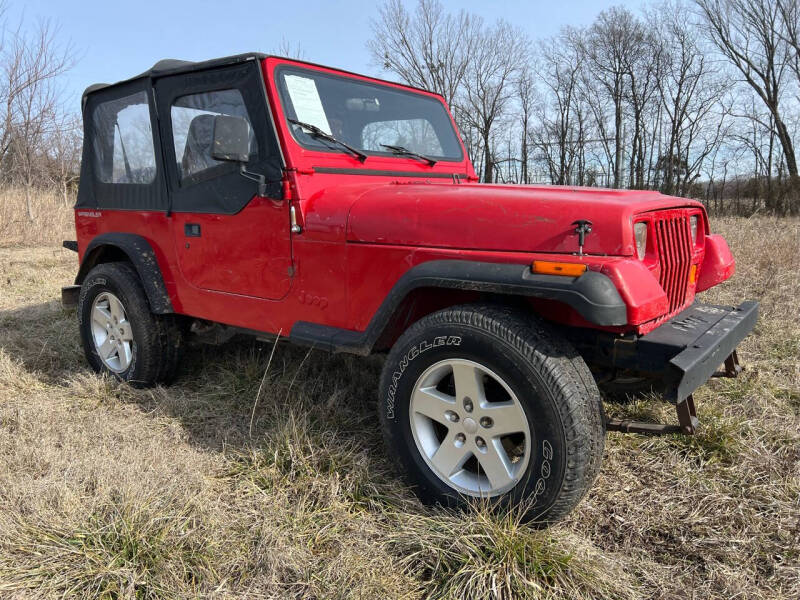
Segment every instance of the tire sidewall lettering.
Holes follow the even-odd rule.
[[[539,470],[540,476],[535,483],[532,501],[535,501],[537,497],[545,492],[546,488],[546,480],[550,478],[552,471],[551,462],[554,456],[554,454],[552,446],[548,440],[544,439],[542,442],[542,462]]]
[[[449,336],[437,336],[431,341],[427,340],[423,340],[416,344],[408,350],[398,362],[392,373],[391,380],[387,393],[386,400],[386,418],[392,422],[395,418],[395,396],[400,380],[410,364],[421,355],[435,348],[450,346],[460,346],[462,340],[461,336],[447,335]]]

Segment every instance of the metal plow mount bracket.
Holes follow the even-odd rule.
[[[694,435],[699,425],[699,421],[697,417],[693,397],[690,393],[683,401],[676,403],[676,411],[679,425],[645,422],[641,421],[612,419],[606,422],[606,430],[627,433],[635,433],[653,435],[662,435],[676,433],[682,433],[688,435]],[[714,373],[713,377],[737,378],[744,368],[739,364],[737,352],[733,351],[726,359],[724,363],[724,370]]]

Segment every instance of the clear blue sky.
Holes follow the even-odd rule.
[[[273,52],[277,50],[282,38],[299,45],[308,60],[373,75],[382,75],[380,69],[371,65],[365,43],[370,36],[370,20],[375,17],[381,1],[339,0],[274,1],[142,0],[81,0],[77,2],[50,0],[11,1],[7,18],[12,27],[23,17],[28,26],[45,17],[60,28],[59,39],[63,42],[71,42],[77,53],[78,62],[66,78],[67,101],[77,108],[81,92],[91,83],[117,81],[144,71],[161,58],[198,60],[249,51]],[[579,26],[589,23],[603,8],[620,3],[636,10],[643,0],[492,0],[443,0],[447,8],[456,11],[463,8],[490,21],[501,17],[525,29],[534,40],[557,33],[563,25]],[[409,0],[408,4],[411,9],[417,2]]]

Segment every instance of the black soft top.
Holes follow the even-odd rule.
[[[232,88],[239,90],[249,116],[258,152],[251,165],[254,170],[266,176],[270,197],[279,198],[282,163],[276,137],[269,126],[270,121],[259,61],[266,56],[255,52],[199,62],[162,60],[143,73],[113,84],[98,84],[88,87],[82,96],[82,111],[84,115],[84,137],[80,180],[76,208],[233,214],[239,211],[253,195],[252,184],[233,168],[210,181],[207,185],[192,187],[189,182],[182,182],[172,143],[174,139],[170,119],[158,120],[157,114],[168,114],[173,101],[182,95]],[[112,172],[117,138],[122,152],[122,131],[116,116],[124,107],[135,105],[139,106],[141,120],[135,124],[149,135],[145,162],[135,172],[126,170],[125,177],[115,179]]]
[[[215,67],[236,64],[252,60],[262,60],[269,57],[282,58],[307,65],[326,68],[338,71],[342,73],[356,75],[395,85],[401,85],[405,87],[441,96],[435,92],[407,84],[357,73],[343,69],[328,66],[303,60],[256,52],[249,52],[241,54],[201,61],[190,61],[175,59],[161,59],[149,69],[138,75],[113,83],[98,83],[88,86],[83,93],[82,104],[85,104],[87,95],[96,91],[144,78],[154,79],[162,76],[202,70]]]
[[[82,97],[82,111],[84,115],[84,138],[79,189],[76,208],[152,211],[201,212],[216,214],[236,214],[252,196],[252,182],[242,177],[236,169],[212,180],[201,189],[182,184],[172,146],[173,138],[170,118],[159,120],[157,114],[169,114],[171,103],[182,95],[236,87],[241,93],[249,115],[259,150],[258,157],[252,165],[255,172],[264,174],[273,189],[267,190],[270,197],[281,198],[282,157],[274,129],[269,126],[271,119],[259,62],[273,55],[252,52],[197,62],[170,59],[162,60],[143,73],[112,84],[95,84],[88,87]],[[122,107],[113,102],[131,102],[135,96],[135,104],[147,107],[153,155],[141,173],[151,179],[131,180],[129,175],[117,181],[107,175],[113,169],[115,128],[120,128],[115,116]],[[97,112],[101,106],[111,107],[113,114],[109,117]],[[323,67],[303,60],[287,59],[293,62],[318,67]],[[340,69],[332,69],[344,74],[356,74]],[[98,169],[105,170],[106,175],[100,178]],[[162,135],[171,142],[163,144]]]
[[[194,71],[198,71],[219,66],[223,66],[241,63],[251,60],[260,60],[270,56],[262,53],[250,52],[225,57],[196,62],[174,59],[163,59],[158,61],[149,69],[135,76],[113,83],[99,83],[93,84],[86,88],[83,94],[84,104],[87,95],[99,90],[144,78],[155,78],[168,75]]]

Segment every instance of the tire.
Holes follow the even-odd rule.
[[[104,372],[135,387],[151,387],[160,383],[169,383],[176,375],[185,346],[185,336],[179,317],[172,315],[153,315],[137,272],[129,262],[113,262],[96,265],[87,275],[81,287],[78,305],[78,316],[81,338],[88,363],[95,372]]]
[[[525,520],[548,525],[572,511],[590,487],[600,468],[606,433],[600,395],[590,371],[573,347],[536,316],[509,308],[492,305],[467,305],[441,310],[418,321],[403,334],[390,351],[381,378],[379,414],[390,455],[396,459],[422,502],[464,508],[472,497],[489,497],[493,506],[518,508]],[[458,389],[465,389],[480,397],[468,404]],[[437,444],[449,451],[439,456]],[[459,451],[470,457],[455,460]],[[514,429],[524,430],[507,435],[503,434]]]

